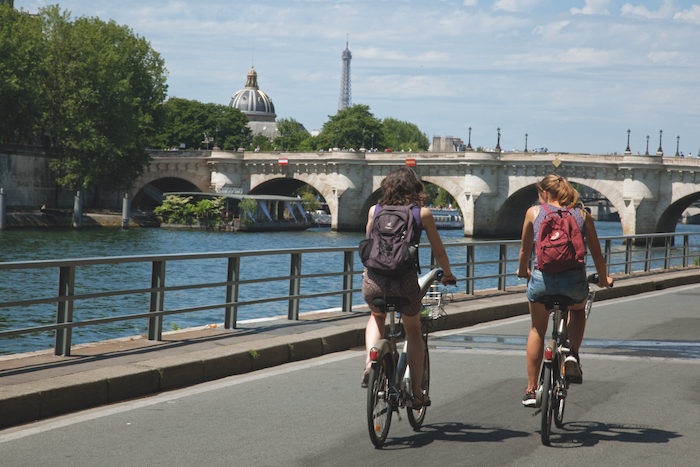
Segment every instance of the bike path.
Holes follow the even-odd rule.
[[[358,308],[358,313],[321,312],[301,314],[299,321],[290,321],[285,318],[243,322],[234,330],[225,330],[222,326],[197,328],[163,334],[163,341],[153,342],[139,336],[72,347],[71,357],[55,357],[52,350],[0,357],[0,429],[50,417],[184,387],[229,376],[363,346],[367,312]],[[445,308],[447,316],[436,330],[456,329],[488,321],[526,314],[528,310],[523,285],[504,291],[483,291],[474,296],[455,293],[451,302]],[[596,301],[626,296],[700,282],[700,268],[694,267],[684,270],[617,277],[614,289],[597,289]]]

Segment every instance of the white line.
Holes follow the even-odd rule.
[[[104,417],[179,399],[267,378],[357,357],[365,351],[350,350],[299,362],[290,363],[269,369],[260,370],[244,375],[231,376],[220,380],[199,384],[194,386],[135,400],[104,407],[86,410],[75,414],[70,414],[42,421],[38,421],[20,428],[8,428],[0,437],[0,444],[60,428]]]

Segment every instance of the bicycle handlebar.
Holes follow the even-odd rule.
[[[424,275],[419,277],[418,280],[419,287],[421,292],[421,296],[424,296],[427,292],[429,288],[436,280],[440,280],[444,275],[443,271],[440,269],[434,268]]]

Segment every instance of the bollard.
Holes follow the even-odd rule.
[[[82,228],[82,199],[81,192],[77,190],[74,201],[73,228]]]
[[[4,188],[0,188],[0,230],[5,230],[6,226],[6,199],[5,192]]]
[[[123,201],[122,218],[122,229],[129,229],[130,205],[130,198],[128,192],[124,197]]]

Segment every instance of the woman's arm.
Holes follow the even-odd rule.
[[[614,282],[613,278],[607,276],[607,270],[604,256],[603,256],[592,216],[588,214],[585,219],[586,233],[586,242],[597,272],[599,277],[598,285],[601,287],[612,287]]]
[[[439,234],[431,211],[425,207],[421,207],[420,214],[421,222],[429,241],[435,258],[444,273],[442,280],[442,284],[454,283],[456,279],[451,271],[449,260]]]
[[[531,272],[528,266],[532,247],[534,240],[534,222],[535,216],[534,211],[534,207],[532,207],[527,210],[523,226],[521,238],[521,246],[519,254],[519,262],[518,269],[516,273],[519,278],[526,278],[529,280]]]
[[[366,233],[369,232],[373,221],[376,205],[373,205],[369,210],[367,223],[366,228]]]

